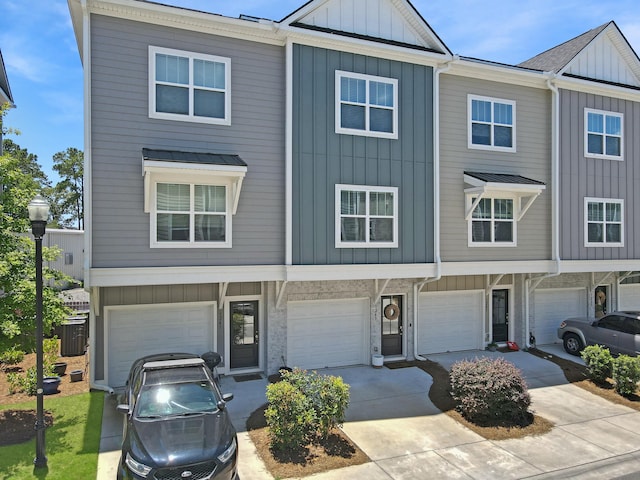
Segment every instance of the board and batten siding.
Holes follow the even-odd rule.
[[[224,265],[275,265],[284,263],[285,242],[284,195],[285,170],[284,127],[285,89],[284,48],[104,16],[91,15],[91,81],[92,179],[92,267],[122,267]],[[230,154],[238,154],[248,165],[236,214],[233,218],[232,248],[190,249],[150,248],[150,215],[143,211],[144,193],[141,160],[143,147],[147,148]],[[148,118],[148,70],[150,45],[231,58],[231,126],[226,126]]]
[[[545,260],[551,257],[551,111],[551,100],[549,91],[545,90],[487,81],[443,73],[440,88],[440,190],[441,214],[441,255],[444,262],[506,260],[510,261]],[[518,246],[500,247],[468,247],[468,224],[465,218],[465,191],[464,171],[470,171],[519,175],[545,183],[546,187],[523,217],[517,224],[516,238]],[[516,129],[515,134],[516,152],[510,153],[468,148],[467,94],[516,101]]]
[[[640,176],[640,102],[625,100],[566,90],[561,90],[560,127],[560,247],[562,260],[619,260],[640,258],[640,208],[640,191],[638,187]],[[585,197],[624,200],[624,247],[585,247],[584,227],[585,223],[584,202]],[[584,132],[584,112],[585,108],[622,113],[624,117],[623,130],[623,161],[585,157]]]
[[[423,66],[301,45],[293,45],[293,187],[292,247],[294,264],[365,264],[420,263],[433,262],[433,151],[432,68]],[[399,239],[398,248],[335,248],[335,184],[398,187]],[[338,70],[398,79],[399,139],[385,139],[335,133],[335,74]]]

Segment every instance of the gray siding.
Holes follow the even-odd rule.
[[[491,82],[452,75],[441,75],[440,113],[441,239],[441,255],[443,261],[535,260],[549,259],[551,255],[551,163],[550,92],[543,90]],[[464,171],[473,171],[522,175],[545,183],[546,187],[517,225],[517,247],[468,247],[468,226],[465,215]],[[467,94],[511,100],[516,101],[516,152],[510,153],[472,149],[468,149],[467,130]]]
[[[359,264],[433,262],[433,157],[432,68],[311,47],[295,45],[293,64],[293,264]],[[335,248],[335,184],[346,184],[399,187],[399,247],[389,249],[361,248],[357,249]],[[395,140],[335,134],[335,70],[342,70],[399,79],[399,138]]]
[[[92,267],[101,267],[284,264],[284,84],[284,48],[107,17],[92,15],[92,105],[92,219]],[[142,147],[237,154],[248,164],[237,213],[233,218],[233,249],[150,249],[149,215],[143,212],[143,178],[141,174],[141,151]],[[231,59],[231,126],[153,119],[148,118],[148,45],[223,56]]]
[[[571,91],[561,90],[561,121],[560,188],[561,256],[563,260],[596,260],[635,259],[640,258],[640,211],[637,207],[640,203],[640,195],[638,187],[640,174],[640,103],[618,99]],[[584,197],[624,199],[624,247],[585,247],[584,228]],[[623,161],[589,158],[584,157],[584,108],[624,113],[624,132]]]

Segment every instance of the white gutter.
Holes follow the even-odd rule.
[[[559,211],[560,205],[560,201],[559,197],[560,191],[560,111],[559,90],[555,83],[556,77],[556,73],[548,73],[547,86],[552,93],[551,129],[551,140],[552,206],[552,258],[556,265],[556,271],[536,278],[533,287],[531,284],[531,278],[527,278],[525,282],[525,335],[527,348],[531,346],[530,340],[532,333],[530,329],[530,295],[544,279],[559,276],[562,272],[562,263],[560,255],[560,215]],[[526,336],[526,332],[529,332],[529,336]]]
[[[292,197],[293,193],[292,182],[293,156],[292,150],[293,134],[292,130],[293,116],[293,44],[291,40],[287,38],[286,49],[286,56],[285,60],[286,66],[286,91],[285,95],[286,99],[285,130],[285,265],[292,265],[292,233],[293,229],[292,224]]]
[[[427,278],[413,284],[413,328],[414,336],[413,340],[414,354],[415,359],[423,361],[427,359],[419,355],[418,350],[418,295],[421,288],[426,284],[440,280],[442,273],[442,263],[440,253],[440,105],[439,101],[440,97],[440,74],[447,71],[451,68],[451,64],[459,60],[459,55],[454,55],[451,60],[445,62],[443,66],[435,68],[433,72],[433,125],[434,137],[433,141],[434,163],[433,194],[434,202],[434,262],[436,266],[436,273],[435,277]]]
[[[98,291],[91,287],[92,241],[92,169],[91,156],[92,152],[91,133],[91,54],[90,31],[90,12],[86,0],[79,0],[82,11],[82,50],[84,102],[83,112],[84,116],[84,142],[83,181],[85,186],[84,191],[84,258],[83,262],[84,274],[84,289],[90,293],[92,299],[99,298]],[[113,395],[113,390],[109,387],[95,383],[95,362],[90,362],[89,381],[90,387],[107,391]],[[89,311],[89,330],[96,333],[96,316],[99,312],[99,303]],[[89,339],[89,352],[96,352],[96,335],[91,335]]]

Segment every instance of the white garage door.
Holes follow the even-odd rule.
[[[621,284],[619,287],[619,293],[618,310],[627,310],[636,311],[640,310],[640,284]]]
[[[335,300],[289,302],[287,309],[288,322],[287,327],[287,366],[311,369],[364,364],[368,363],[368,327],[370,314],[369,299]]]
[[[214,303],[194,303],[151,305],[129,307],[109,307],[105,308],[107,325],[106,360],[108,371],[107,382],[112,387],[124,386],[132,363],[138,358],[149,354],[169,352],[182,352],[200,354],[213,350],[214,341],[213,330],[215,323]]]
[[[557,337],[557,329],[562,320],[572,317],[583,317],[587,315],[587,309],[586,288],[575,289],[561,288],[559,289],[540,289],[535,291],[534,308],[534,323],[532,326],[532,331],[536,339],[536,344],[540,345],[553,343],[561,341]]]
[[[418,354],[438,353],[442,352],[472,350],[482,348],[484,312],[485,308],[483,291],[467,291],[421,293],[419,299],[418,324]]]

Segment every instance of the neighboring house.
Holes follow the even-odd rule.
[[[554,341],[558,321],[569,316],[599,315],[617,309],[640,309],[640,287],[638,280],[640,265],[640,196],[637,184],[640,166],[640,60],[614,22],[608,22],[520,64],[524,67],[550,73],[550,83],[554,97],[554,115],[550,121],[558,133],[552,156],[557,200],[554,221],[557,243],[554,247],[554,258],[558,264],[547,278],[534,279],[526,286],[531,302],[531,324],[539,344]]]
[[[8,103],[10,107],[15,106],[12,95],[8,79],[6,72],[4,61],[2,56],[2,52],[0,50],[0,106]],[[3,118],[4,117],[0,116],[0,156],[3,152],[3,139],[2,128]]]
[[[312,368],[370,363],[374,360],[409,359],[436,352],[482,348],[491,341],[515,340],[523,346],[541,324],[536,299],[553,274],[560,278],[557,166],[556,76],[533,66],[510,66],[454,56],[408,0],[364,0],[358,4],[336,0],[312,0],[279,22],[243,16],[237,19],[137,0],[68,0],[85,71],[85,170],[87,190],[85,286],[91,295],[91,382],[93,387],[121,387],[132,361],[143,354],[161,351],[220,352],[224,358],[222,373],[273,372],[283,365]],[[599,270],[584,261],[585,273]]]
[[[47,262],[48,267],[61,272],[77,281],[78,285],[82,283],[84,279],[84,231],[80,230],[62,229],[47,229],[43,241],[45,247],[56,247],[60,249],[60,254],[56,260]]]

